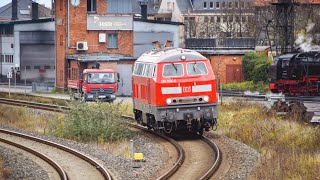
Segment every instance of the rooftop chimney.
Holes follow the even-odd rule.
[[[152,42],[152,43],[156,50],[157,49],[161,49],[161,45],[159,41],[156,41]]]
[[[33,2],[32,3],[32,20],[36,20],[39,19],[38,6],[39,8],[38,3],[34,2]]]
[[[164,48],[165,47],[171,47],[172,41],[168,40],[165,42]]]
[[[147,8],[148,0],[139,0],[139,3],[141,7],[141,18],[143,19],[147,19]]]
[[[12,6],[11,4],[12,8],[12,18],[10,19],[14,20],[17,20],[18,18],[17,14],[18,0],[12,0]]]

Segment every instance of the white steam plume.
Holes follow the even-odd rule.
[[[305,29],[298,33],[298,36],[296,40],[295,39],[295,44],[297,44],[304,52],[315,51],[320,51],[320,46],[312,44],[313,36],[310,32],[313,28],[315,25],[316,24],[308,20],[308,23]],[[315,38],[319,38],[319,34],[315,34],[314,36]]]

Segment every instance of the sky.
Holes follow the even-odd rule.
[[[46,7],[51,8],[51,1],[53,0],[32,0],[40,4],[45,4]],[[13,1],[11,0],[0,0],[0,7],[1,7]]]

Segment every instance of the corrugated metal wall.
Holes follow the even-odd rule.
[[[132,5],[133,1],[131,0],[107,0],[107,13],[110,14],[121,14],[121,13],[125,14],[132,13]]]

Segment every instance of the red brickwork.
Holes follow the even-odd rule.
[[[126,55],[133,56],[133,31],[87,31],[87,0],[81,0],[81,4],[77,7],[70,6],[69,10],[70,18],[70,30],[69,28],[70,36],[69,35],[70,42],[70,46],[67,51],[68,54],[87,53],[109,53],[122,54]],[[67,10],[67,0],[56,0],[56,43],[56,61],[57,75],[56,73],[57,81],[57,88],[63,89],[66,87],[67,71],[66,49],[67,43],[67,38],[66,34],[67,24],[66,14]],[[108,48],[108,40],[106,40],[106,43],[99,43],[99,33],[106,33],[108,38],[108,33],[118,33],[118,48],[112,49]],[[106,0],[97,0],[97,14],[102,15],[106,15]],[[88,51],[81,52],[76,50],[76,43],[79,41],[88,42]]]
[[[242,65],[242,55],[212,55],[207,57],[210,61],[214,72],[216,77],[216,79],[220,79],[220,82],[223,84],[227,83],[227,77],[226,69],[227,65]],[[243,77],[239,78],[242,79],[242,78]]]

